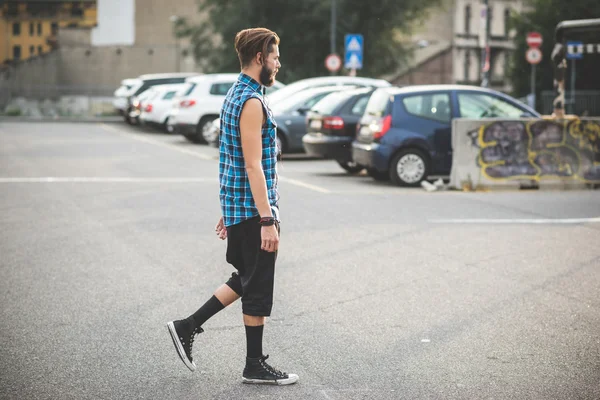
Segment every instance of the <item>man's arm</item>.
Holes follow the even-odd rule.
[[[262,135],[263,109],[260,100],[253,98],[245,102],[242,111],[240,119],[240,128],[242,149],[247,173],[253,197],[257,208],[261,217],[271,217],[272,213],[268,198],[266,181],[262,167]]]

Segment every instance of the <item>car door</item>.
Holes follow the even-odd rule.
[[[427,92],[412,94],[408,94],[402,97],[401,103],[408,117],[399,119],[399,128],[409,130],[415,134],[415,141],[420,139],[426,141],[430,150],[430,154],[433,174],[449,174],[452,160],[451,129],[452,109],[450,95],[450,91],[441,91],[437,92]]]

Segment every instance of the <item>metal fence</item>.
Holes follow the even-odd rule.
[[[600,90],[590,90],[588,91],[575,91],[575,95],[573,98],[573,93],[570,91],[565,92],[565,110],[568,114],[572,114],[580,116],[600,116]],[[543,91],[541,94],[541,108],[540,112],[545,115],[550,115],[553,111],[553,102],[556,96],[555,91]]]

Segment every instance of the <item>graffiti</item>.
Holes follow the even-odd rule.
[[[493,180],[535,180],[560,178],[600,184],[600,125],[599,121],[573,120],[560,121],[543,119],[527,121],[499,121],[484,125],[468,134],[473,145],[479,149],[477,164],[486,178]]]

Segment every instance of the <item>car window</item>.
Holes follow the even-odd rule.
[[[176,92],[177,91],[170,91],[166,93],[165,94],[162,99],[165,100],[169,100],[173,98],[175,96]]]
[[[364,113],[370,96],[363,96],[358,99],[354,105],[351,110],[351,114],[362,116]]]
[[[336,107],[338,107],[341,103],[346,101],[353,94],[343,91],[331,93],[325,96],[312,107],[311,110],[319,113],[323,115],[332,113]]]
[[[497,97],[486,94],[476,93],[458,93],[459,108],[461,116],[467,118],[482,118],[489,117],[520,118],[525,112],[525,111]]]
[[[450,122],[451,118],[450,105],[450,99],[448,93],[435,93],[433,94],[423,94],[404,97],[402,101],[405,108],[408,113],[417,116],[442,122]]]
[[[211,87],[209,93],[213,95],[226,95],[230,88],[233,84],[235,82],[225,82],[223,83],[213,83]]]

